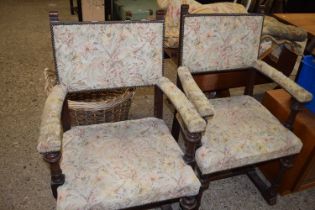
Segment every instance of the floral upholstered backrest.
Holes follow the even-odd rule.
[[[125,87],[143,86],[154,85],[162,75],[163,65],[163,22],[157,21],[140,21],[136,22],[86,23],[64,24],[66,23],[53,23],[51,27],[53,40],[55,63],[58,75],[58,82],[67,86],[69,92],[106,89]]]
[[[226,70],[250,67],[255,60],[257,60],[259,48],[261,32],[263,23],[263,16],[257,15],[238,14],[228,15],[220,14],[214,15],[190,15],[184,16],[184,26],[181,33],[181,56],[182,61],[181,65],[188,67],[193,73],[201,72],[222,71]]]

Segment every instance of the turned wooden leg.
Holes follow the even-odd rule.
[[[59,164],[59,161],[61,157],[61,153],[59,152],[51,152],[49,153],[45,153],[43,157],[45,161],[49,163],[50,164],[51,176],[51,186],[52,192],[54,197],[57,198],[57,188],[62,185],[64,184],[65,178],[64,174],[62,174],[62,171]]]
[[[280,185],[286,170],[292,167],[293,157],[291,156],[289,157],[281,158],[280,161],[280,168],[278,174],[271,183],[271,185],[267,190],[267,199],[266,199],[269,205],[273,205],[276,204],[277,198],[277,189],[278,189]]]
[[[289,157],[285,157],[280,159],[280,168],[278,173],[276,177],[272,181],[270,185],[267,185],[260,177],[255,170],[256,169],[253,169],[247,172],[247,174],[252,181],[260,192],[263,197],[269,205],[275,205],[277,200],[277,190],[281,183],[281,182],[286,170],[292,166],[293,157],[291,156]]]
[[[193,197],[189,197],[181,198],[180,201],[180,206],[182,210],[195,210],[199,209],[198,203],[197,202],[196,197],[195,197],[191,196]]]
[[[197,205],[200,206],[201,206],[201,202],[204,191],[208,189],[209,187],[210,181],[211,180],[203,176],[202,175],[201,173],[198,169],[198,176],[200,183],[201,181],[201,186],[199,192],[199,194],[197,196]]]
[[[185,153],[183,158],[185,162],[193,168],[195,168],[195,154],[196,148],[199,143],[201,140],[201,133],[189,133],[188,131],[184,130],[183,131],[183,136],[185,143]]]

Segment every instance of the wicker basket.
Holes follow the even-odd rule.
[[[70,112],[71,122],[71,126],[84,125],[95,124],[107,122],[115,122],[120,121],[127,120],[133,96],[134,96],[135,90],[134,88],[124,88],[124,89],[105,91],[92,92],[80,93],[68,93],[68,104]],[[45,77],[45,89],[47,94],[49,94],[50,90],[56,83],[55,72],[47,68],[46,67],[44,71]]]

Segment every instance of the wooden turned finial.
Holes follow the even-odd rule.
[[[181,15],[184,15],[188,14],[189,6],[188,4],[184,4],[182,5],[181,6]]]
[[[49,14],[49,21],[51,22],[55,22],[59,21],[59,15],[58,11],[50,11]]]

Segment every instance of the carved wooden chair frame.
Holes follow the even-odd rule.
[[[203,91],[207,92],[216,91],[216,95],[220,97],[225,97],[230,96],[229,88],[240,87],[246,85],[249,78],[247,71],[238,71],[232,72],[226,71],[219,74],[202,74],[194,75],[194,79]],[[293,70],[298,57],[298,55],[292,52],[286,48],[283,48],[277,60],[273,59],[271,55],[270,50],[267,50],[260,58],[270,65],[274,67],[289,77]],[[164,50],[164,56],[171,59],[176,65],[180,66],[179,61],[180,57],[179,53],[180,49],[179,48],[169,48],[165,47]],[[255,80],[255,85],[270,83],[273,81],[262,74],[258,73]],[[157,20],[164,20],[166,14],[166,10],[158,10],[156,16]],[[259,5],[260,1],[256,1],[254,6],[260,13],[264,14],[265,5],[263,4]],[[208,83],[208,81],[214,81],[216,80],[223,81],[215,86]],[[224,84],[228,82],[233,85],[227,86]]]
[[[57,152],[50,152],[42,153],[43,159],[49,164],[51,177],[51,188],[53,196],[57,199],[57,188],[65,183],[65,176],[62,172],[59,162],[62,155],[60,151]],[[179,202],[183,210],[194,210],[199,208],[197,200],[197,196],[192,196],[190,197],[184,197],[166,200],[162,201],[129,208],[123,208],[130,210],[155,208],[156,207],[160,207],[164,210],[168,210],[172,209],[170,204],[174,202]],[[196,146],[199,141],[200,143],[201,136],[201,132],[192,133],[188,131],[184,125],[182,128],[184,132],[184,139],[187,146],[186,147],[184,152],[183,159],[187,165],[193,166],[194,162],[194,158]],[[154,87],[154,115],[156,118],[163,119],[163,93],[161,89],[156,85]],[[71,121],[68,107],[67,98],[63,101],[63,106],[61,116],[61,121],[63,132],[65,132],[71,129]],[[58,12],[54,11],[49,13],[49,17],[51,25],[58,24],[59,20],[58,16]],[[115,21],[106,23],[109,24],[122,23],[122,21]],[[80,23],[83,24],[99,24],[104,22],[92,22],[90,23]],[[164,73],[164,63],[163,61],[162,72],[162,77]],[[131,21],[136,22],[143,23],[148,21]],[[163,22],[161,21],[149,21],[151,22]],[[97,91],[104,91],[102,90],[94,90]],[[56,60],[55,61],[55,65],[57,65]],[[57,83],[59,84],[59,80]]]
[[[195,169],[202,184],[200,192],[198,196],[198,202],[200,203],[204,191],[209,188],[209,183],[212,181],[242,174],[246,174],[258,189],[263,197],[270,206],[276,204],[277,189],[280,185],[282,179],[286,170],[292,167],[294,156],[290,155],[285,157],[279,158],[280,162],[280,167],[277,175],[268,185],[260,176],[256,168],[260,163],[227,170],[204,175],[203,175],[195,162],[194,163]],[[216,74],[233,74],[237,77],[245,73],[249,74],[243,95],[253,96],[253,91],[255,83],[255,77],[258,74],[255,68],[248,68],[246,69],[237,69],[221,71],[215,71],[203,73],[192,73],[193,77],[202,91],[204,91],[203,87],[205,87],[207,91],[211,88],[217,88],[211,84],[201,84],[197,82],[200,77],[208,77],[209,79]],[[203,16],[211,16],[211,14],[188,14],[189,5],[182,5],[181,7],[180,30],[178,66],[182,65],[183,51],[184,17]],[[295,119],[298,113],[302,108],[302,103],[293,98],[292,99],[291,110],[288,118],[284,124],[284,126],[290,130],[292,130]],[[178,141],[180,129],[180,124],[176,118],[175,113],[172,128],[172,134]],[[239,87],[244,85],[232,82],[232,87]],[[180,80],[177,76],[177,86],[182,89]],[[223,84],[224,85],[219,84],[219,89],[224,88],[229,88],[227,85]],[[201,146],[201,142],[198,142],[198,148]],[[222,83],[228,83],[228,80]],[[259,74],[263,75],[259,71]]]

